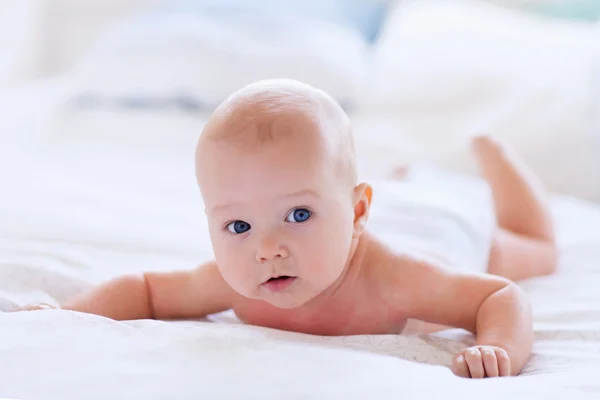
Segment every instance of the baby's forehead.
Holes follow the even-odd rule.
[[[214,153],[202,164],[198,173],[199,181],[206,205],[213,205],[235,201],[239,203],[250,204],[264,204],[267,208],[297,200],[300,198],[325,199],[335,185],[335,176],[331,164],[316,154],[291,147],[272,146],[271,150],[259,149],[255,152],[231,151],[221,148],[218,154]]]

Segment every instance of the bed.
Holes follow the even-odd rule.
[[[242,325],[228,312],[197,321],[118,321],[61,310],[17,313],[0,312],[0,398],[25,399],[55,399],[318,398],[439,398],[443,396],[466,398],[599,398],[600,355],[600,205],[577,197],[598,198],[591,169],[584,179],[569,187],[561,176],[546,182],[568,195],[553,195],[552,202],[560,248],[560,265],[557,274],[521,283],[533,302],[535,321],[534,355],[518,378],[470,381],[454,377],[448,368],[454,353],[473,341],[470,334],[456,329],[429,336],[370,335],[346,337],[320,337]],[[135,271],[191,268],[212,256],[200,195],[195,185],[193,157],[195,141],[206,120],[206,113],[175,107],[91,107],[73,92],[81,93],[81,82],[70,75],[2,93],[1,97],[0,130],[0,311],[36,302],[58,303],[113,276]],[[423,106],[439,86],[431,86],[417,98],[411,90],[394,92],[393,81],[380,82],[353,116],[363,178],[382,178],[393,164],[431,157],[422,148],[453,148],[436,159],[439,163],[460,158],[457,168],[470,164],[461,133],[483,125],[503,134],[519,127],[521,137],[507,135],[538,169],[553,177],[558,167],[549,155],[562,146],[570,177],[590,166],[584,160],[596,160],[591,84],[592,68],[584,67],[596,54],[584,46],[572,46],[592,30],[574,28],[561,44],[546,42],[543,53],[549,57],[554,50],[568,51],[571,60],[555,67],[554,73],[569,76],[557,84],[554,76],[540,74],[534,79],[517,69],[494,70],[508,89],[495,99],[480,99],[477,92],[460,92],[466,60],[456,60],[456,71],[445,90],[454,94],[424,110]],[[401,70],[397,83],[417,79],[418,65],[399,64],[399,57],[379,51],[380,71]],[[414,26],[397,33],[396,40],[415,40],[421,10],[415,10]],[[524,22],[513,26],[538,35],[543,31]],[[446,114],[446,106],[458,98],[465,105]],[[546,148],[539,148],[540,129],[547,129]],[[514,111],[526,106],[532,107],[527,117]],[[395,34],[389,31],[382,39],[389,44]],[[470,178],[455,190],[469,190]],[[470,32],[461,24],[459,38]],[[432,122],[426,115],[434,112],[439,118]],[[545,94],[549,101],[533,106]],[[570,130],[571,136],[559,134],[561,130]],[[453,132],[438,132],[445,125]],[[419,131],[426,140],[416,140]],[[549,119],[547,110],[557,111]]]
[[[146,321],[116,322],[104,318],[64,311],[0,314],[0,396],[24,399],[141,398],[188,398],[203,396],[210,398],[394,398],[403,393],[408,397],[431,398],[451,392],[466,398],[516,395],[523,398],[559,396],[596,397],[600,389],[596,376],[600,365],[600,268],[600,206],[570,197],[554,196],[553,205],[561,251],[560,268],[556,275],[522,283],[534,303],[536,340],[533,357],[519,378],[473,382],[455,378],[447,368],[454,353],[472,339],[465,331],[451,331],[429,336],[393,336],[317,337],[242,325],[228,312],[202,321]],[[193,177],[193,145],[206,117],[182,115],[176,111],[159,113],[95,111],[50,117],[47,127],[28,139],[4,144],[0,158],[0,180],[3,184],[0,221],[0,307],[4,310],[34,302],[59,302],[110,277],[132,271],[190,268],[211,257],[200,197]],[[175,132],[182,138],[166,147],[160,139]]]

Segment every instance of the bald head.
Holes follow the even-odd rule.
[[[202,153],[206,146],[222,143],[234,146],[242,146],[250,151],[258,146],[266,146],[270,144],[298,138],[314,143],[314,152],[325,152],[326,156],[334,163],[335,168],[352,182],[356,183],[356,166],[352,133],[348,116],[334,99],[323,91],[309,85],[293,80],[276,79],[259,81],[241,88],[226,99],[212,114],[198,142],[197,159],[202,157]]]

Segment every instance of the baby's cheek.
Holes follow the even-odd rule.
[[[306,263],[310,267],[314,276],[320,276],[326,279],[336,279],[343,269],[349,253],[349,248],[344,237],[340,236],[336,236],[336,232],[332,232],[322,235],[316,235],[311,238],[311,242],[310,251],[305,251]]]
[[[254,281],[244,273],[247,269],[239,268],[240,264],[233,262],[220,262],[217,260],[219,270],[224,279],[230,287],[240,294],[251,298],[253,288],[250,284]]]
[[[245,272],[249,270],[244,267],[248,264],[243,260],[242,251],[232,247],[221,241],[222,242],[213,242],[213,244],[215,259],[221,274],[227,283],[235,290],[240,293],[244,294],[245,283],[249,281],[249,277],[245,276]]]

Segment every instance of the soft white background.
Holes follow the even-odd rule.
[[[228,314],[213,319],[229,323],[137,321],[120,323],[97,317],[65,312],[0,314],[0,397],[59,399],[108,398],[395,398],[507,398],[597,398],[600,361],[600,302],[599,281],[600,209],[600,170],[598,166],[599,28],[591,24],[544,20],[478,2],[446,1],[434,3],[422,1],[394,9],[377,44],[360,63],[361,42],[336,29],[312,48],[300,39],[294,45],[311,53],[318,68],[289,70],[337,90],[338,96],[353,94],[356,107],[352,110],[362,174],[368,178],[385,176],[396,164],[414,161],[436,163],[458,171],[475,173],[467,148],[468,136],[485,130],[513,144],[553,191],[569,195],[552,197],[561,252],[560,269],[556,275],[523,283],[534,304],[536,340],[534,355],[520,379],[471,382],[454,378],[446,368],[453,354],[472,339],[461,332],[432,337],[368,336],[333,338],[314,337],[238,325]],[[80,108],[73,101],[92,89],[118,98],[132,79],[148,79],[145,88],[157,95],[176,83],[219,98],[230,78],[238,84],[253,78],[265,60],[277,60],[277,46],[268,58],[248,58],[244,72],[230,64],[226,74],[198,74],[198,66],[214,71],[226,64],[211,41],[191,41],[175,50],[168,44],[143,47],[154,51],[134,51],[145,37],[110,36],[111,26],[152,1],[3,0],[0,7],[0,310],[37,301],[59,302],[103,280],[130,271],[190,267],[211,256],[199,194],[194,184],[193,149],[207,115],[169,107],[145,110],[114,107]],[[382,214],[373,228],[393,232],[393,218]],[[476,184],[458,179],[453,188],[457,195],[469,192]],[[427,188],[449,185],[441,177]]]
[[[552,190],[595,200],[600,200],[600,168],[598,164],[599,100],[600,29],[593,24],[540,19],[501,8],[491,8],[494,2],[404,2],[406,6],[392,11],[378,43],[361,65],[359,43],[338,34],[316,42],[321,46],[310,54],[315,57],[331,56],[330,48],[337,48],[336,63],[323,75],[324,69],[301,69],[296,75],[336,93],[351,93],[360,107],[354,114],[359,150],[368,155],[377,154],[365,167],[370,174],[385,174],[394,164],[421,160],[434,161],[461,171],[473,172],[473,166],[467,153],[466,138],[477,132],[489,132],[512,143]],[[239,58],[234,62],[261,72],[242,72],[227,67],[232,60],[223,57],[212,47],[191,45],[161,58],[160,45],[155,56],[136,54],[121,58],[140,42],[121,36],[108,40],[105,28],[157,1],[147,0],[81,2],[72,0],[32,1],[4,0],[0,17],[0,85],[56,77],[74,87],[74,94],[95,89],[116,92],[125,85],[141,84],[157,90],[192,82],[192,86],[221,96],[247,81],[296,69],[299,63],[294,60],[282,63],[279,51],[261,61]],[[118,59],[93,50],[96,43],[102,50],[111,45]],[[33,101],[52,96],[50,91],[39,90]],[[247,45],[245,52],[268,51]],[[204,35],[211,35],[209,28],[201,28]],[[301,50],[298,57],[308,57]],[[215,62],[205,63],[207,56]]]

